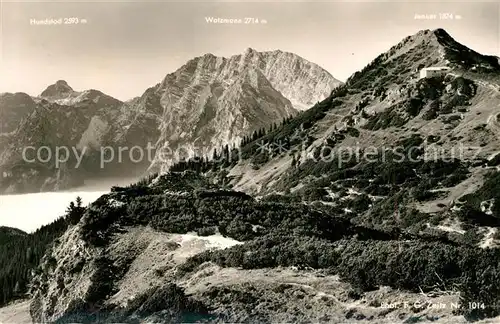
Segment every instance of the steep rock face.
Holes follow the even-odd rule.
[[[40,97],[50,99],[61,99],[69,96],[76,92],[70,87],[66,81],[62,80],[58,80],[53,84],[47,87],[40,95]]]
[[[116,117],[119,112],[122,102],[95,90],[79,92],[69,91],[70,87],[65,83],[58,82],[44,92],[48,97],[31,99],[34,106],[33,111],[26,116],[12,133],[0,140],[0,191],[8,193],[59,190],[81,184],[96,162],[92,160],[92,156],[84,159],[78,164],[79,156],[98,147],[104,142],[102,124],[111,123]],[[58,152],[60,163],[55,159]],[[64,94],[66,98],[61,98],[60,94]]]
[[[218,79],[212,79],[217,73],[217,58],[208,55],[199,59],[196,65],[198,70],[190,76],[183,74],[191,68],[189,64],[177,76],[167,76],[160,91],[165,92],[159,100],[166,103],[160,125],[161,133],[157,146],[158,152],[163,153],[165,147],[173,152],[172,161],[177,160],[191,153],[205,153],[209,155],[211,149],[227,144],[236,143],[244,136],[264,127],[268,127],[272,122],[277,122],[297,113],[290,101],[274,88],[260,70],[248,67],[240,71],[236,70],[231,70],[235,75],[229,77],[225,74]],[[169,165],[157,153],[152,168],[158,165],[165,167]],[[170,92],[165,89],[185,89],[182,96],[176,96],[176,90]],[[189,77],[191,85],[183,86],[178,83]]]
[[[293,106],[298,110],[303,110],[308,109],[316,103],[327,97],[334,88],[342,84],[339,80],[335,79],[332,75],[317,65],[289,52],[276,51],[264,52],[260,53],[248,48],[240,60],[258,63],[261,68],[263,73],[275,89],[279,91],[292,102]]]
[[[33,278],[31,285],[32,300],[30,310],[31,318],[36,322],[51,322],[59,318],[66,311],[78,304],[79,301],[83,300],[91,287],[92,283],[91,279],[96,270],[96,261],[102,251],[87,245],[80,235],[80,226],[75,226],[63,234],[59,239],[60,244],[49,250],[43,258],[39,267],[32,272]]]
[[[0,96],[0,134],[4,133],[8,133],[14,131],[18,126],[22,119],[30,114],[34,109],[36,105],[35,101],[28,95],[24,93],[2,93]]]
[[[182,73],[185,77],[192,73],[202,74],[206,75],[197,79],[209,82],[225,80],[225,84],[232,81],[247,68],[259,70],[268,79],[270,84],[285,97],[291,101],[295,109],[300,110],[307,109],[318,101],[323,99],[330,94],[331,90],[342,83],[321,67],[295,54],[278,50],[274,51],[260,52],[248,47],[243,54],[235,55],[228,58],[219,57],[209,54],[196,58],[188,63],[175,74],[179,77]],[[163,82],[164,86],[171,78],[167,77]],[[181,78],[177,81],[187,80]]]
[[[166,169],[174,161],[192,154],[210,154],[211,150],[226,144],[238,143],[242,137],[260,128],[268,126],[274,122],[278,122],[328,95],[340,82],[318,66],[294,54],[280,51],[258,52],[250,48],[242,54],[227,58],[219,57],[209,54],[193,59],[174,73],[167,75],[164,80],[150,91],[150,101],[158,101],[163,108],[160,126],[161,135],[156,146],[156,154],[150,170]]]

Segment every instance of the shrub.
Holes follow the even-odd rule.
[[[193,320],[209,319],[211,317],[207,308],[201,303],[187,297],[185,294],[183,289],[174,284],[171,283],[158,288],[153,288],[137,298],[128,309],[129,312],[135,310],[135,313],[141,316],[148,316],[162,311],[161,317],[164,319],[174,320],[180,322],[193,322]]]
[[[468,174],[462,173],[454,173],[448,177],[442,182],[442,186],[445,187],[453,187],[457,185],[468,178]]]
[[[360,134],[359,130],[353,127],[348,127],[346,131],[349,136],[355,137],[359,137]]]
[[[486,127],[488,125],[484,124],[482,124],[475,126],[473,129],[473,130],[478,131],[483,131]]]
[[[423,107],[424,104],[423,103],[422,99],[418,98],[412,98],[407,102],[405,104],[405,110],[410,116],[414,117],[418,115]]]
[[[370,117],[367,124],[363,127],[370,130],[374,130],[385,129],[389,127],[400,127],[406,124],[407,120],[400,116],[395,106],[387,109],[382,112]]]
[[[438,117],[440,112],[440,102],[437,100],[433,100],[429,105],[429,106],[425,112],[423,113],[422,118],[425,120],[430,120],[434,119]]]
[[[434,143],[438,142],[440,138],[440,136],[433,135],[429,135],[427,138],[427,143],[431,144]]]
[[[480,208],[481,202],[492,199],[496,201],[500,201],[500,172],[493,172],[487,175],[484,183],[482,187],[474,192],[463,197],[467,204],[467,209],[462,213],[465,218],[469,217],[475,221],[473,222],[479,222],[485,224],[491,224],[485,226],[499,226],[500,222],[500,203],[494,203],[492,210],[493,214],[494,215],[490,216],[480,212]]]
[[[197,235],[202,236],[210,236],[216,234],[218,229],[216,226],[211,226],[213,227],[206,227],[197,229]]]
[[[367,210],[371,204],[371,200],[370,199],[367,195],[363,194],[357,196],[348,203],[348,208],[352,209],[353,212],[358,213],[363,212]]]

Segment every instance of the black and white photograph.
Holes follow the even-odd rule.
[[[164,0],[0,0],[0,323],[394,323],[500,323],[500,3],[496,1],[406,1]]]

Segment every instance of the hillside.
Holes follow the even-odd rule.
[[[402,320],[413,321],[418,319],[453,323],[464,322],[464,318],[478,319],[497,315],[498,288],[493,278],[498,274],[499,249],[479,249],[469,240],[458,235],[431,236],[395,227],[377,229],[353,224],[337,207],[288,202],[270,196],[259,201],[243,193],[226,189],[193,172],[168,174],[124,188],[117,187],[89,206],[78,224],[68,229],[48,252],[35,272],[30,291],[32,297],[30,311],[34,321],[80,322],[85,321],[127,322],[132,321],[171,321],[248,322],[305,321],[336,322],[349,319],[370,320],[386,323]],[[483,306],[479,309],[469,309],[468,302],[473,300]],[[400,302],[400,307],[384,308],[381,304]],[[447,305],[438,309],[428,306],[435,304]],[[460,305],[454,313],[451,304]]]
[[[73,204],[73,208],[68,210],[67,216],[59,218],[50,224],[43,226],[32,233],[28,234],[18,229],[5,227],[0,227],[0,288],[0,306],[4,306],[16,300],[25,299],[29,283],[32,277],[32,270],[36,268],[47,251],[48,246],[52,245],[55,239],[64,233],[69,225],[77,223],[82,211],[82,207]],[[4,322],[3,313],[3,309],[0,313],[0,321]],[[12,308],[17,309],[16,304]],[[8,316],[16,317],[14,314]]]
[[[500,164],[497,109],[500,68],[492,57],[481,55],[454,41],[444,30],[424,30],[406,38],[349,78],[345,85],[335,88],[327,98],[292,118],[286,118],[271,128],[245,137],[240,146],[216,151],[210,160],[201,156],[174,164],[168,172],[153,175],[127,187],[115,187],[86,208],[48,250],[33,274],[30,287],[32,321],[79,322],[321,322],[370,321],[378,323],[415,322],[459,323],[481,320],[494,323],[500,315],[500,263],[499,234]],[[419,79],[419,68],[445,65],[451,68],[441,75]],[[245,73],[244,82],[260,81]]]
[[[445,32],[441,30],[432,31],[426,30],[409,37],[378,57],[363,70],[354,74],[343,87],[333,92],[331,96],[277,130],[241,148],[243,158],[228,168],[234,188],[259,195],[284,194],[302,201],[321,201],[344,209],[346,214],[363,223],[400,225],[414,223],[414,230],[446,228],[454,224],[463,204],[479,212],[477,221],[486,227],[497,223],[494,203],[495,193],[479,189],[484,185],[495,186],[500,144],[497,129],[500,69],[490,58],[468,50],[463,55],[465,64],[450,63],[451,69],[446,75],[418,80],[418,72],[421,67],[446,64],[458,55],[455,49],[464,47],[444,36]],[[493,204],[489,212],[485,206],[489,203]],[[278,143],[287,143],[281,148]],[[435,59],[428,64],[429,57]],[[480,65],[484,70],[477,72]]]
[[[24,94],[3,94],[0,98],[0,114],[3,125],[0,136],[0,193],[20,193],[68,189],[80,185],[87,179],[141,175],[148,171],[166,169],[176,161],[197,154],[211,155],[212,150],[237,143],[253,133],[269,127],[322,99],[340,82],[320,67],[294,54],[280,51],[261,52],[249,49],[242,54],[226,58],[208,54],[191,60],[174,72],[169,74],[158,84],[149,88],[140,96],[124,103],[97,90],[76,91],[63,79],[48,86],[36,99]],[[27,160],[23,155],[29,147]],[[39,149],[46,151],[38,157]]]
[[[1,134],[9,133],[15,130],[21,121],[23,117],[29,115],[34,109],[36,104],[32,98],[28,95],[24,93],[0,93],[0,136],[2,136]],[[0,144],[0,150],[2,147],[0,142]]]

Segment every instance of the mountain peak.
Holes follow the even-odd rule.
[[[248,47],[247,49],[246,47],[245,53],[253,53],[258,52],[258,51],[250,47]]]
[[[54,84],[61,86],[65,86],[69,87],[68,83],[64,80],[59,80]]]
[[[433,32],[435,34],[447,35],[451,37],[447,31],[446,33],[446,30],[442,28],[436,28],[438,29],[434,29]]]
[[[483,55],[471,49],[455,40],[449,33],[442,28],[433,30],[433,34],[441,47],[447,62],[451,63],[454,66],[466,70],[471,70],[479,72],[493,72],[491,71],[500,72],[500,65],[497,57],[490,55]]]
[[[250,47],[246,48],[243,54],[244,59],[245,58],[249,58],[252,57],[259,56],[260,52]]]
[[[43,97],[54,97],[65,96],[75,91],[68,85],[68,83],[64,80],[57,80],[54,84],[50,85],[42,92],[40,96]]]
[[[441,28],[430,30],[432,29],[424,29],[420,30],[416,33],[412,35],[407,36],[406,38],[409,39],[415,38],[420,36],[424,36],[426,35],[430,37],[434,36],[432,35],[439,36],[444,36],[451,37],[447,31],[445,29]]]
[[[468,51],[467,47],[463,45],[458,43],[445,29],[441,28],[437,28],[437,29],[432,30],[432,34],[438,41],[441,45],[446,45],[450,46],[450,45],[454,46],[458,46],[462,49],[467,48]],[[460,45],[455,45],[458,44]]]

